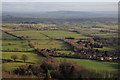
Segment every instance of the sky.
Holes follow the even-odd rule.
[[[2,2],[119,2],[119,0],[2,0]]]
[[[117,3],[115,2],[3,2],[2,5],[2,11],[11,12],[40,12],[55,11],[90,11],[88,12],[93,11],[117,11],[118,7]]]

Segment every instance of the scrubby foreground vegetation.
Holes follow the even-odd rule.
[[[110,77],[114,78],[117,78],[117,75],[115,75],[119,73],[115,72],[112,74],[109,73],[108,75],[106,71],[106,74],[103,70],[104,74],[101,74],[87,69],[75,63],[70,62],[65,60],[64,61],[60,61],[56,59],[51,57],[48,57],[45,59],[39,63],[38,63],[31,65],[27,65],[21,66],[21,67],[14,70],[13,73],[18,74],[16,75],[32,76],[36,76],[38,78],[44,77],[46,79],[56,79],[60,80],[61,78],[64,79],[72,78],[73,79],[88,78],[112,78]]]
[[[3,20],[2,29],[0,30],[2,34],[2,39],[1,37],[2,43],[2,56],[3,78],[29,78],[48,79],[61,80],[61,78],[66,80],[66,79],[70,78],[74,80],[74,79],[95,78],[104,78],[102,79],[111,78],[119,78],[119,66],[120,58],[118,40],[119,42],[118,30],[118,26],[115,18],[95,18],[91,19],[83,18],[59,18],[55,17],[49,18],[37,17],[39,18],[21,17],[4,15]]]

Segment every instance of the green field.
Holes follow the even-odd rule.
[[[5,40],[20,40],[18,38],[14,37],[3,32],[1,33],[0,34],[1,36],[2,34],[2,39]]]
[[[91,34],[100,33],[100,30],[94,30],[91,28],[86,28],[88,29],[83,29],[79,30],[79,32],[85,34],[86,35],[87,34]]]
[[[76,52],[70,51],[57,51],[55,52],[64,53],[74,53]]]
[[[89,35],[94,37],[95,36],[105,38],[118,38],[118,34],[116,33],[100,33],[96,34],[91,34]]]
[[[119,70],[118,67],[118,63],[108,62],[102,62],[93,60],[81,59],[77,59],[63,58],[56,58],[62,61],[65,60],[67,60],[75,62],[80,65],[88,69],[94,70],[97,71],[118,71]]]
[[[25,61],[29,63],[17,62],[12,62],[4,63],[2,64],[3,68],[3,70],[7,71],[11,71],[15,69],[16,68],[17,68],[22,65],[31,64],[29,62],[35,63],[40,61],[41,60],[45,58],[43,57],[42,57],[36,54],[24,52],[2,52],[2,58],[5,59],[11,59],[12,54],[13,55],[17,55],[19,59],[16,60],[18,61],[22,61],[21,58],[22,55],[24,54],[28,56],[28,60],[27,61]],[[9,66],[9,67],[8,68],[8,66]]]
[[[41,61],[41,60],[45,58],[33,53],[23,52],[2,52],[2,59],[11,59],[12,61],[11,56],[13,55],[17,55],[19,59],[15,60],[17,61],[21,61],[20,62],[10,62],[4,63],[2,64],[3,70],[7,71],[11,71],[15,69],[16,68],[17,68],[22,65],[30,64],[31,62],[34,63]],[[28,56],[28,60],[25,61],[28,63],[23,63],[23,61],[21,60],[21,56],[24,54]]]
[[[103,51],[106,51],[115,50],[111,47],[105,47],[101,48],[93,48],[96,49]]]
[[[39,31],[39,32],[49,36],[50,37],[56,39],[61,39],[69,37],[72,37],[77,39],[87,37],[80,34],[78,34],[74,32],[65,31],[59,30],[55,30],[53,31]]]
[[[9,27],[8,26],[11,28],[21,27],[20,26],[19,24],[9,23],[5,23],[1,25]]]
[[[118,29],[118,25],[108,25],[100,24],[96,26],[101,26],[107,29]]]
[[[33,49],[34,48],[30,48],[28,45],[28,42],[24,40],[3,40],[2,43],[2,51],[32,51]],[[11,48],[11,46],[12,46],[12,47]]]
[[[24,54],[28,56],[28,60],[25,62],[37,62],[45,57],[42,57],[36,54],[28,52],[2,52],[2,58],[5,59],[11,59],[12,54],[13,55],[17,55],[19,59],[16,61],[22,61],[21,58],[22,55]]]
[[[86,36],[84,36],[80,34],[78,34],[74,32],[69,32],[69,31],[62,31],[62,30],[59,30],[59,31],[55,30],[54,31],[15,31],[15,32],[9,32],[13,34],[20,37],[24,36],[26,39],[42,39],[45,40],[45,39],[50,39],[47,37],[46,36],[49,36],[50,38],[53,38],[53,39],[63,39],[63,38],[72,37],[77,39],[79,39],[79,38],[85,38]],[[47,35],[45,36],[45,35]]]
[[[3,63],[2,66],[2,70],[5,71],[12,71],[20,66],[25,65],[29,64],[28,63],[24,63],[16,62],[18,63],[14,62],[11,62],[7,63]]]
[[[108,62],[102,62],[93,60],[81,59],[77,59],[63,58],[57,58],[58,60],[63,61],[65,60],[76,63],[76,64],[80,64],[79,65],[91,70],[100,71],[118,71],[119,70],[118,67],[118,63]],[[44,57],[38,57],[37,55],[30,53],[22,53],[22,54],[19,52],[15,53],[17,52],[12,53],[14,52],[7,53],[9,52],[4,52],[3,55],[4,59],[10,59],[10,55],[14,54],[18,54],[16,55],[21,56],[23,54],[29,55],[27,56],[30,58],[32,58],[32,60],[30,59],[31,60],[27,60],[27,62],[34,62],[38,61],[42,59],[44,59]],[[18,67],[19,66],[24,65],[27,63],[14,62],[11,62],[7,63],[3,63],[3,68],[4,66],[3,70],[11,71],[12,70]],[[11,63],[11,67],[8,68],[7,66],[10,65]],[[17,59],[20,61],[22,60]]]
[[[98,33],[100,34],[96,34],[94,35],[103,36],[115,36],[119,34],[115,33],[104,33],[102,34]]]
[[[49,39],[49,38],[41,34],[37,31],[17,31],[13,32],[9,32],[17,36],[22,37],[24,36],[24,38],[29,39],[36,39],[34,40],[39,39],[45,40],[43,39]]]
[[[65,48],[69,48],[69,46],[63,42],[58,40],[32,40],[31,43],[36,47],[34,48],[39,48],[44,49],[45,48],[50,49],[54,49],[54,48],[58,49]]]

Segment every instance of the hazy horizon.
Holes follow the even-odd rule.
[[[67,2],[37,2],[39,3],[35,2],[3,2],[2,7],[2,12],[15,12],[20,13],[18,12],[22,13],[33,12],[33,13],[40,12],[45,12],[60,11],[75,11],[90,12],[116,12],[118,8],[118,7],[117,3],[113,2],[73,2],[75,3]]]

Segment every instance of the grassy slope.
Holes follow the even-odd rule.
[[[5,71],[12,71],[22,65],[25,65],[29,63],[24,63],[16,62],[18,63],[14,62],[10,62],[8,63],[3,63],[2,66],[2,70]]]
[[[20,58],[16,60],[18,61],[22,61],[21,58],[22,55],[24,54],[28,56],[28,60],[25,61],[27,62],[31,62],[35,63],[40,61],[41,60],[45,58],[40,56],[39,56],[36,54],[24,52],[2,52],[2,59],[11,59],[12,54],[13,55],[16,55]],[[16,62],[7,62],[9,63],[4,63],[2,64],[3,70],[7,71],[11,71],[15,69],[16,68],[17,68],[22,65],[30,64],[30,63]]]
[[[117,65],[118,67],[118,63],[108,62],[103,62],[92,60],[81,59],[77,59],[63,58],[58,58],[56,59],[63,60],[68,60],[76,62],[77,64],[81,64],[80,65],[89,69],[98,71],[102,70],[106,71],[104,70],[111,71],[117,71],[118,70]]]

